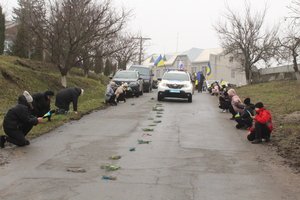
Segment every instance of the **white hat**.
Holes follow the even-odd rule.
[[[26,99],[28,103],[32,103],[33,102],[33,98],[32,97],[28,91],[25,91],[24,90],[23,95]]]
[[[111,80],[110,84],[112,87],[116,86],[116,83],[112,81]]]

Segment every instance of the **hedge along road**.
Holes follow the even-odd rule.
[[[31,145],[25,148],[16,148],[10,163],[0,167],[0,200],[72,199],[76,200],[89,199],[128,199],[132,200],[169,199],[176,200],[222,199],[235,200],[248,199],[263,200],[268,199],[277,200],[282,199],[295,200],[300,198],[300,184],[299,175],[292,174],[289,169],[277,164],[279,158],[262,145],[251,145],[245,139],[245,132],[236,130],[232,121],[228,120],[229,115],[219,112],[216,105],[217,99],[206,94],[194,94],[193,103],[177,101],[158,102],[152,98],[156,98],[156,92],[134,99],[129,99],[126,103],[90,114],[79,121],[74,121],[32,141]],[[120,168],[119,170],[106,172],[101,166],[108,163]],[[115,176],[118,180],[103,180],[102,175]],[[109,156],[121,155],[121,160],[109,160]],[[138,140],[144,141],[150,143],[138,144]]]

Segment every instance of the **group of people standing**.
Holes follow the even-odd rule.
[[[249,133],[247,137],[248,140],[255,144],[261,143],[262,141],[269,142],[270,140],[271,133],[273,129],[272,117],[270,111],[267,110],[262,102],[259,102],[253,105],[250,98],[246,98],[242,101],[233,88],[229,89],[226,87],[219,87],[219,108],[222,109],[222,112],[230,112],[232,116],[230,119],[237,121],[236,128],[241,129],[249,130]]]
[[[8,110],[4,118],[3,123],[3,127],[5,135],[0,136],[0,147],[4,148],[6,142],[14,144],[18,146],[25,146],[31,144],[25,137],[35,125],[42,123],[44,118],[48,118],[48,121],[51,121],[51,116],[53,113],[60,114],[65,114],[69,111],[69,107],[72,102],[73,104],[73,110],[77,115],[77,105],[79,96],[83,94],[84,90],[80,88],[75,87],[73,88],[67,88],[62,90],[57,93],[56,98],[55,104],[57,108],[56,110],[51,110],[51,98],[55,95],[53,91],[47,91],[42,93],[38,93],[31,95],[28,91],[24,91],[23,94],[18,97],[18,101],[17,105]]]

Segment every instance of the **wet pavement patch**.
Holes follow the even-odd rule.
[[[87,171],[83,168],[79,167],[71,167],[67,168],[68,173],[69,172],[76,173],[84,173]]]

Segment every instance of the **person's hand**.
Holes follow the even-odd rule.
[[[77,116],[78,112],[77,111],[74,112]]]
[[[42,123],[43,122],[43,118],[41,117],[36,118],[38,119],[38,123]]]

